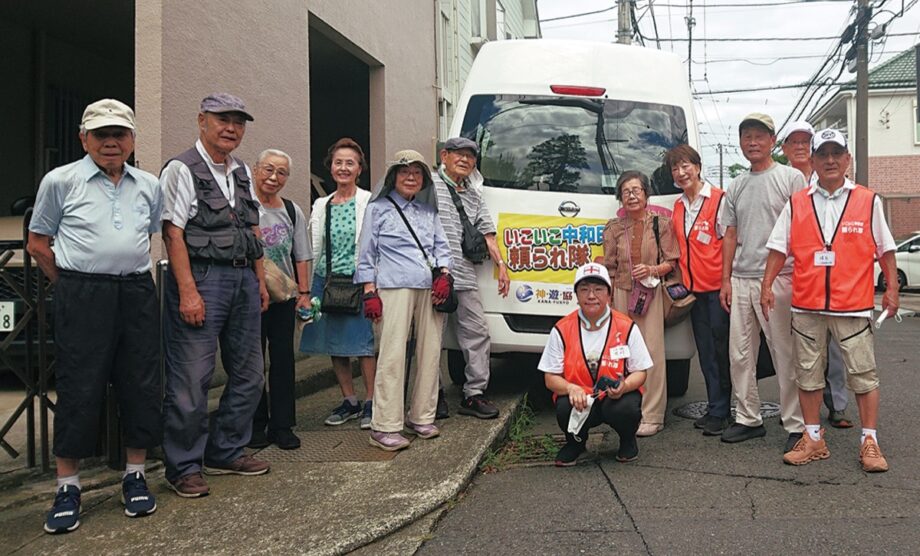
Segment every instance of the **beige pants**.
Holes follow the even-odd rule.
[[[645,315],[639,316],[627,312],[627,308],[630,292],[615,288],[613,299],[614,308],[632,318],[639,328],[654,364],[652,368],[647,371],[642,402],[642,423],[655,424],[664,424],[667,401],[666,360],[664,341],[664,318],[662,297],[664,293],[659,285],[655,292],[654,298]]]
[[[760,343],[759,333],[762,329],[767,340],[779,385],[782,425],[789,432],[801,432],[804,428],[798,397],[792,353],[791,314],[792,275],[779,275],[773,285],[776,306],[769,316],[769,322],[765,321],[760,303],[761,279],[731,277],[732,290],[729,345],[730,371],[734,396],[737,401],[735,422],[748,426],[761,426],[760,399],[756,375],[756,364]]]
[[[415,324],[417,368],[410,392],[411,398],[409,420],[416,424],[430,424],[434,422],[436,412],[443,315],[433,310],[430,289],[380,289],[379,294],[383,303],[383,317],[379,324],[380,336],[380,346],[374,386],[372,429],[381,432],[399,432],[403,430],[405,377],[406,369],[406,346],[413,320]]]
[[[824,370],[827,364],[828,350],[827,335],[829,331],[839,344],[844,364],[847,386],[857,394],[867,393],[878,388],[879,382],[874,353],[873,333],[870,318],[861,317],[824,315],[813,313],[792,313],[792,325],[796,366],[796,383],[801,390],[808,391],[823,390],[825,386]]]

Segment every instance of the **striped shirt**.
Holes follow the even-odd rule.
[[[453,264],[451,271],[458,291],[478,289],[477,285],[475,265],[463,256],[461,245],[462,231],[463,229],[459,214],[448,189],[455,186],[445,173],[442,167],[432,175],[437,195],[438,212],[451,252]],[[470,184],[467,179],[466,187],[457,191],[467,216],[477,229],[484,234],[496,234],[496,229],[488,210],[483,201],[480,189]]]

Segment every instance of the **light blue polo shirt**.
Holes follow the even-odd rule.
[[[87,154],[83,159],[57,168],[45,175],[40,184],[29,228],[31,232],[54,237],[55,266],[62,269],[95,274],[122,275],[149,271],[151,267],[149,235],[160,231],[163,200],[162,190],[155,176],[126,164],[120,183],[116,186],[93,161]]]

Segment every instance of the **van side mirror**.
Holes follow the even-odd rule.
[[[913,253],[920,252],[920,244],[911,244],[908,250],[909,253]]]

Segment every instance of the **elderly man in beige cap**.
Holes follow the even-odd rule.
[[[48,533],[67,533],[79,527],[81,488],[78,472],[80,459],[94,455],[106,387],[109,382],[115,386],[127,455],[127,466],[123,478],[123,501],[127,517],[145,516],[156,511],[155,499],[146,486],[144,470],[147,449],[161,444],[159,349],[159,311],[151,272],[150,235],[159,231],[163,195],[155,176],[126,164],[134,149],[135,119],[131,108],[116,100],[103,99],[86,107],[79,131],[86,157],[53,170],[42,179],[29,229],[28,250],[48,278],[55,283],[54,321],[57,401],[54,423],[54,452],[56,457],[57,493],[43,528]]]
[[[732,181],[726,191],[722,225],[727,227],[723,242],[723,264],[720,300],[725,310],[730,312],[729,358],[733,392],[737,403],[735,423],[723,432],[721,441],[735,443],[765,436],[756,373],[756,363],[762,329],[767,340],[779,383],[782,425],[788,434],[783,453],[789,452],[801,437],[804,427],[795,384],[792,360],[791,319],[792,267],[788,259],[772,286],[776,302],[774,311],[767,322],[760,305],[761,285],[768,254],[766,244],[774,224],[791,196],[806,187],[805,177],[795,168],[776,163],[771,156],[776,142],[775,124],[770,116],[754,112],[745,117],[739,126],[740,145],[743,155],[751,164],[750,170]]]

